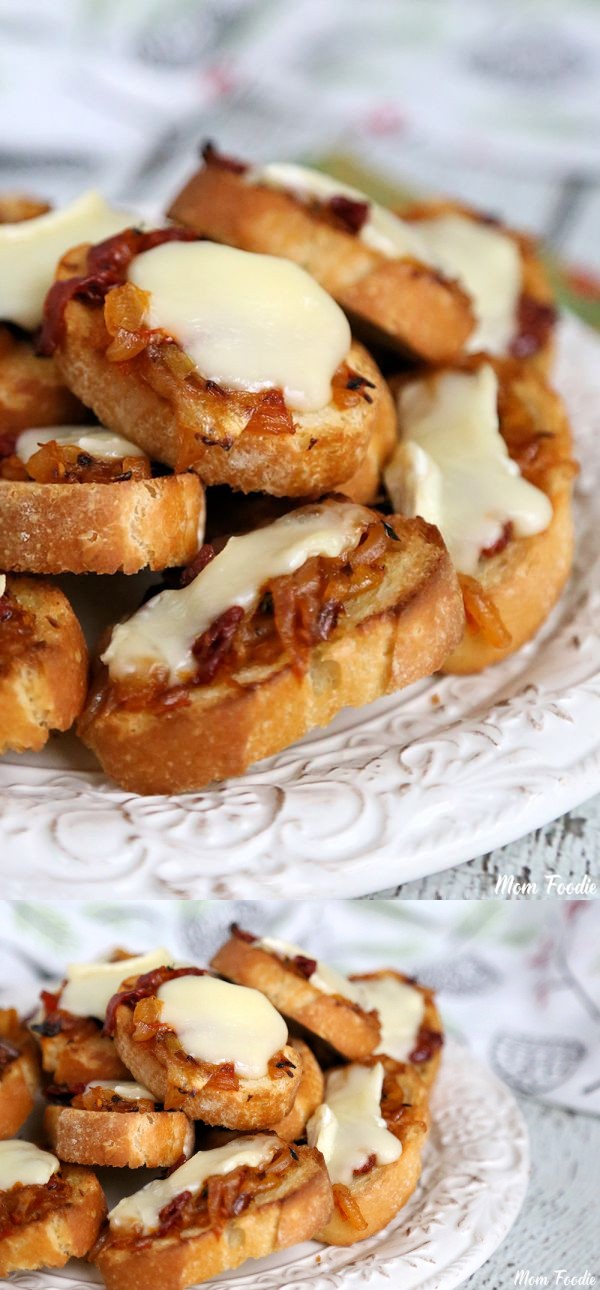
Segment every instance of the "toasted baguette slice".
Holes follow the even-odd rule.
[[[456,357],[472,329],[473,317],[468,297],[458,286],[427,266],[408,258],[391,260],[369,246],[315,204],[309,206],[293,194],[248,182],[245,176],[220,164],[214,153],[209,153],[205,165],[187,184],[168,210],[171,218],[205,236],[250,251],[266,253],[294,260],[310,272],[352,317],[356,324],[375,328],[384,342],[429,362],[447,362]]]
[[[292,1038],[289,1044],[300,1054],[302,1061],[302,1076],[292,1108],[284,1118],[270,1128],[284,1142],[293,1143],[302,1138],[308,1121],[323,1100],[324,1078],[320,1065],[310,1047],[302,1039]],[[237,1136],[234,1131],[207,1127],[202,1131],[201,1146],[208,1149],[219,1146]]]
[[[497,553],[479,559],[473,587],[473,579],[460,577],[465,597],[466,625],[462,641],[445,661],[442,671],[462,674],[475,672],[512,654],[538,631],[560,596],[571,570],[574,542],[571,497],[577,466],[573,459],[570,427],[562,401],[540,372],[518,360],[490,360],[499,378],[499,427],[512,458],[518,463],[523,477],[543,491],[552,502],[553,514],[548,528],[532,537],[510,537]],[[489,358],[473,358],[460,366],[470,371]],[[482,615],[478,604],[479,592],[483,595]],[[493,616],[488,626],[488,605]]]
[[[204,523],[204,497],[202,485],[194,473],[109,483],[74,484],[0,481],[0,567],[23,572],[48,573],[134,573],[145,567],[156,570],[188,563],[202,543]]]
[[[411,204],[397,212],[404,219],[415,222],[449,214],[458,214],[479,223],[498,225],[501,231],[514,240],[518,247],[521,260],[521,293],[517,313],[517,327],[511,345],[511,355],[546,372],[550,369],[555,349],[554,338],[557,316],[553,292],[545,266],[540,257],[536,241],[533,237],[518,230],[511,228],[473,208],[453,200],[435,200]]]
[[[80,424],[90,417],[80,401],[64,384],[53,358],[36,356],[32,342],[26,334],[14,331],[6,325],[0,324],[0,434],[18,432],[37,424],[43,425]]]
[[[59,588],[39,580],[8,576],[4,594],[0,596],[0,754],[10,749],[19,752],[29,749],[38,750],[44,746],[52,730],[67,730],[83,707],[87,686],[88,652],[80,626],[66,597]]]
[[[402,1067],[417,1073],[428,1088],[434,1083],[439,1069],[444,1039],[444,1032],[442,1020],[436,1005],[433,992],[411,977],[392,969],[383,969],[376,972],[351,975],[349,979],[354,982],[364,982],[377,981],[383,978],[391,978],[411,987],[423,996],[424,1008],[422,1019],[415,1041],[414,1047]],[[376,1060],[381,1060],[386,1070],[393,1072],[398,1067],[398,1062],[387,1055],[378,1053]]]
[[[15,1136],[33,1109],[35,1095],[40,1085],[39,1059],[35,1043],[28,1031],[20,1022],[17,1012],[13,1009],[0,1009],[0,1139],[7,1139]]]
[[[85,1256],[96,1241],[106,1210],[106,1203],[102,1189],[95,1175],[87,1169],[65,1165],[54,1178],[58,1178],[58,1189],[52,1181],[48,1185],[24,1188],[18,1187],[0,1195],[0,1199],[11,1198],[11,1194],[29,1192],[37,1215],[32,1221],[21,1221],[7,1227],[0,1235],[0,1277],[8,1277],[10,1273],[48,1267],[64,1267],[70,1258]]]
[[[44,1131],[51,1148],[62,1161],[90,1166],[165,1168],[171,1168],[190,1156],[194,1148],[195,1138],[194,1126],[182,1112],[159,1109],[144,1109],[146,1103],[126,1102],[121,1098],[115,1098],[120,1105],[120,1110],[111,1110],[108,1098],[95,1110],[71,1106],[49,1105],[44,1112]]]
[[[303,958],[282,958],[271,950],[255,945],[251,934],[233,928],[233,935],[217,952],[210,963],[214,970],[238,984],[257,989],[264,993],[281,1013],[326,1041],[337,1051],[354,1060],[362,1060],[374,1052],[381,1036],[377,1013],[364,1010],[348,998],[320,990],[307,979],[306,965],[316,967],[316,962]]]
[[[68,1012],[51,1010],[31,1025],[40,1046],[43,1070],[51,1075],[54,1083],[66,1086],[81,1084],[86,1085],[95,1079],[106,1080],[127,1078],[128,1072],[118,1055],[113,1039],[103,1034],[101,1022],[91,1017],[78,1017]]]
[[[243,672],[188,689],[185,703],[175,708],[156,703],[127,705],[104,669],[100,670],[78,729],[83,740],[95,752],[107,773],[123,786],[138,793],[177,792],[199,788],[212,781],[243,773],[252,763],[291,744],[315,726],[325,726],[342,707],[361,705],[430,674],[442,665],[463,632],[463,610],[457,581],[438,531],[423,522],[390,517],[390,524],[397,540],[389,540],[382,581],[346,603],[344,615],[326,640],[311,649],[306,670],[298,671],[285,651],[271,664]]]
[[[105,425],[137,443],[147,454],[179,471],[194,468],[207,485],[227,484],[244,492],[260,490],[279,496],[303,496],[323,493],[360,468],[374,432],[387,435],[396,418],[385,380],[363,345],[353,342],[340,374],[340,392],[319,412],[297,413],[282,428],[280,419],[271,430],[268,415],[256,420],[266,395],[252,395],[216,388],[196,373],[193,380],[173,371],[174,342],[153,345],[125,361],[108,360],[106,352],[111,342],[103,307],[74,297],[66,305],[55,358],[65,381],[91,408]],[[58,277],[63,281],[85,272],[89,247],[70,252],[59,264]],[[363,383],[356,388],[353,383],[358,376]]]
[[[211,1279],[252,1259],[260,1258],[311,1238],[332,1212],[331,1187],[321,1153],[308,1147],[297,1147],[292,1154],[284,1143],[281,1148],[289,1152],[290,1163],[281,1174],[245,1168],[239,1171],[240,1182],[251,1195],[250,1203],[236,1216],[224,1217],[218,1226],[209,1226],[204,1195],[204,1209],[197,1211],[203,1216],[194,1219],[194,1208],[167,1231],[136,1240],[134,1236],[118,1235],[107,1228],[92,1255],[109,1290],[183,1290],[188,1286]],[[208,1180],[209,1193],[212,1181],[218,1187],[227,1185],[221,1179]],[[260,1180],[260,1191],[253,1191],[253,1174]],[[265,1185],[271,1175],[272,1183]]]
[[[161,1030],[144,1040],[136,1037],[136,1018],[134,1006],[121,1002],[114,1013],[114,1033],[117,1052],[134,1078],[144,1085],[167,1110],[180,1109],[192,1120],[202,1120],[208,1124],[245,1131],[269,1128],[280,1121],[291,1110],[301,1081],[302,1060],[298,1052],[288,1044],[272,1058],[266,1075],[259,1078],[236,1076],[228,1064],[216,1065],[194,1058],[184,1050],[173,1031]]]
[[[386,1072],[384,1080],[381,1113],[388,1129],[401,1142],[402,1152],[397,1161],[384,1165],[375,1164],[369,1171],[353,1179],[350,1187],[337,1183],[333,1184],[334,1210],[331,1218],[317,1236],[326,1243],[336,1245],[350,1245],[365,1239],[384,1228],[407,1202],[417,1186],[421,1172],[421,1157],[429,1127],[429,1110],[426,1088],[417,1074],[408,1067],[397,1064],[394,1069]]]

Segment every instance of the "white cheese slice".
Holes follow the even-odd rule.
[[[381,1029],[380,1042],[375,1052],[401,1062],[406,1062],[415,1046],[424,1015],[425,1000],[421,991],[391,975],[383,975],[355,983],[358,988],[362,1005],[366,1010],[374,1009],[378,1012]]]
[[[98,1079],[86,1084],[85,1092],[94,1089],[103,1089],[112,1091],[117,1096],[128,1101],[139,1101],[144,1099],[148,1099],[153,1102],[157,1100],[152,1092],[140,1084],[134,1081],[128,1081],[116,1082],[109,1080],[102,1080]]]
[[[477,324],[466,345],[468,351],[485,350],[496,354],[505,353],[515,332],[517,306],[521,290],[522,276],[521,256],[516,242],[500,229],[457,213],[441,214],[430,219],[414,221],[404,220],[371,200],[366,194],[323,173],[296,164],[272,163],[250,169],[244,177],[247,182],[293,192],[302,200],[310,196],[325,202],[339,194],[355,201],[369,203],[368,215],[357,236],[366,245],[390,259],[413,258],[442,272],[446,277],[457,280],[471,297]]]
[[[341,1183],[348,1186],[355,1180],[355,1171],[360,1170],[373,1155],[379,1167],[398,1160],[402,1152],[401,1143],[388,1129],[380,1108],[384,1071],[381,1062],[372,1067],[351,1064],[327,1075],[324,1103],[310,1119],[307,1126],[307,1139],[310,1146],[317,1147],[324,1156],[332,1183]]]
[[[20,434],[15,443],[15,454],[26,464],[40,446],[54,440],[61,446],[76,446],[83,452],[102,460],[120,459],[127,456],[144,457],[144,451],[124,437],[102,427],[72,426],[61,425],[59,426],[27,429]]]
[[[233,984],[208,976],[184,976],[164,983],[156,993],[162,1004],[161,1021],[174,1030],[185,1052],[197,1059],[216,1065],[232,1062],[236,1073],[246,1078],[260,1078],[266,1075],[269,1060],[286,1045],[288,1033],[284,1020],[265,996],[254,989]]]
[[[52,1154],[42,1150],[31,1143],[16,1139],[12,1140],[0,1141],[0,1191],[6,1191],[18,1184],[44,1186],[60,1168],[59,1160]]]
[[[351,342],[350,327],[341,309],[306,271],[290,261],[278,257],[255,254],[208,242],[172,242],[142,253],[132,261],[128,279],[151,296],[145,320],[151,328],[160,328],[175,338],[194,363],[201,376],[231,390],[258,392],[274,388],[281,389],[288,408],[306,413],[318,411],[331,402],[331,377],[348,354]]]
[[[370,513],[363,508],[349,503],[332,503],[301,508],[284,516],[270,525],[229,541],[225,547],[186,588],[164,591],[149,601],[129,619],[114,628],[109,645],[102,656],[113,678],[125,678],[137,672],[165,669],[171,684],[184,680],[194,673],[193,643],[219,616],[234,605],[249,610],[257,601],[262,587],[272,578],[293,573],[312,556],[336,557],[355,546],[361,533],[371,520]]]
[[[417,226],[424,245],[427,261],[451,278],[455,278],[471,298],[477,324],[464,347],[470,352],[481,350],[493,354],[502,354],[507,351],[516,330],[517,308],[521,290],[522,268],[520,251],[515,241],[496,227],[478,222],[456,212],[417,222]]]
[[[160,1212],[168,1203],[186,1190],[194,1195],[201,1191],[206,1181],[212,1177],[225,1175],[242,1166],[258,1169],[264,1168],[272,1159],[281,1146],[279,1140],[272,1135],[262,1134],[234,1140],[221,1147],[197,1153],[165,1179],[151,1182],[133,1195],[122,1199],[108,1214],[111,1229],[116,1231],[131,1230],[141,1234],[149,1234],[158,1227]]]
[[[32,331],[41,323],[45,296],[53,280],[57,262],[66,251],[82,243],[96,243],[139,221],[130,213],[112,208],[97,191],[90,190],[66,206],[22,222],[0,224],[0,318]]]
[[[500,433],[497,405],[498,383],[492,366],[484,364],[474,373],[450,371],[403,386],[398,399],[401,442],[383,474],[394,507],[408,516],[419,515],[439,527],[457,571],[474,574],[482,551],[498,542],[508,521],[517,537],[527,537],[546,530],[552,519],[552,505],[547,495],[523,478]]]
[[[67,980],[60,996],[60,1008],[78,1016],[90,1016],[103,1020],[110,1000],[125,979],[145,973],[161,966],[173,964],[173,955],[162,947],[149,953],[113,962],[99,962],[70,964],[67,969]]]

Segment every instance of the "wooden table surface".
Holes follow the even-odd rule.
[[[513,875],[519,884],[528,883],[535,884],[536,890],[525,893],[526,898],[556,898],[560,893],[546,890],[545,874],[556,874],[566,883],[580,883],[586,875],[596,882],[596,896],[600,895],[600,794],[565,815],[506,847],[496,849],[461,866],[375,893],[370,898],[402,896],[407,899],[438,899],[523,898],[520,893],[496,890],[497,879],[504,874]]]
[[[569,1278],[583,1277],[586,1271],[595,1279],[596,1290],[600,1282],[600,1232],[597,1209],[591,1199],[598,1191],[600,1148],[600,1120],[594,1117],[551,1107],[529,1099],[518,1098],[529,1129],[532,1161],[531,1181],[524,1204],[515,1224],[497,1251],[467,1283],[470,1290],[508,1290],[516,1284],[556,1286],[555,1271],[563,1268]],[[534,1277],[548,1277],[547,1281],[514,1281],[521,1269]],[[593,1284],[589,1280],[578,1283],[588,1288]]]

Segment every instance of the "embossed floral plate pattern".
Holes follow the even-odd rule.
[[[511,1092],[457,1043],[448,1043],[432,1102],[433,1122],[419,1188],[406,1207],[387,1229],[357,1246],[348,1248],[324,1247],[311,1242],[263,1260],[249,1263],[234,1273],[207,1283],[215,1290],[347,1290],[392,1290],[452,1290],[480,1267],[508,1233],[524,1200],[529,1172],[528,1132]],[[75,1261],[61,1272],[20,1274],[10,1280],[20,1290],[49,1290],[56,1286],[74,1290],[100,1283],[91,1267]],[[108,1203],[114,1203],[123,1190],[113,1184]],[[111,1171],[103,1171],[104,1182]]]
[[[571,413],[582,471],[576,487],[577,555],[573,576],[561,601],[539,636],[512,658],[476,677],[436,677],[363,709],[345,710],[327,730],[315,733],[241,777],[198,794],[144,798],[122,792],[93,769],[72,736],[54,741],[45,755],[14,757],[0,762],[0,875],[6,895],[129,897],[138,894],[232,897],[359,895],[456,865],[544,824],[600,790],[600,567],[598,563],[598,498],[600,494],[600,340],[574,318],[562,323],[556,378]]]

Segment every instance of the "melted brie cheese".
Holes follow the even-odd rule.
[[[292,573],[313,556],[336,557],[355,546],[361,533],[370,521],[370,513],[361,507],[346,502],[301,508],[284,516],[272,524],[240,537],[230,539],[225,547],[186,588],[164,591],[149,601],[128,620],[116,626],[102,660],[108,664],[111,677],[121,678],[158,668],[165,669],[172,684],[193,675],[195,666],[192,650],[193,643],[220,615],[234,605],[249,610],[258,600],[261,589],[270,579]]]
[[[381,1029],[380,1042],[375,1052],[401,1062],[407,1061],[415,1045],[424,1016],[425,1000],[422,993],[409,984],[398,980],[392,975],[384,975],[354,983],[358,988],[362,1006],[367,1010],[374,1009],[378,1012]]]
[[[197,1059],[215,1065],[232,1062],[236,1073],[246,1078],[261,1078],[267,1074],[269,1060],[286,1045],[288,1033],[285,1022],[267,998],[257,990],[225,982],[208,976],[183,976],[160,985],[157,995],[162,1004],[161,1021],[174,1030],[185,1052]]]
[[[26,464],[41,445],[54,441],[63,446],[75,446],[85,453],[97,459],[103,460],[120,459],[127,456],[140,457],[145,456],[144,452],[137,446],[122,436],[100,427],[74,426],[62,426],[30,428],[20,434],[15,443],[15,454]]]
[[[338,995],[358,1003],[358,992],[355,986],[349,980],[336,970],[321,961],[315,960],[317,964],[316,969],[308,979],[310,985],[326,994],[333,995]],[[253,948],[263,949],[275,955],[282,960],[287,958],[292,960],[298,956],[305,958],[312,958],[303,949],[287,942],[276,938],[265,937],[253,943]]]
[[[507,351],[516,329],[516,312],[521,291],[522,271],[520,251],[515,241],[496,227],[484,224],[457,213],[451,213],[418,222],[417,227],[425,249],[427,260],[450,278],[455,278],[471,298],[477,325],[464,346],[470,353],[480,350],[499,355]]]
[[[52,1154],[42,1150],[28,1142],[20,1140],[0,1141],[0,1191],[6,1191],[18,1184],[44,1186],[60,1168],[59,1160]]]
[[[85,1092],[94,1089],[103,1089],[112,1091],[117,1096],[125,1100],[134,1102],[149,1098],[153,1103],[157,1101],[154,1095],[146,1088],[140,1084],[134,1081],[128,1081],[116,1082],[109,1080],[104,1080],[96,1079],[86,1085]]]
[[[258,1169],[264,1168],[272,1159],[280,1145],[279,1140],[272,1135],[261,1134],[234,1140],[221,1147],[197,1153],[165,1179],[151,1182],[133,1195],[122,1199],[108,1214],[110,1229],[119,1231],[131,1229],[140,1234],[149,1234],[158,1227],[160,1212],[170,1201],[185,1191],[195,1195],[201,1191],[206,1181],[212,1177],[225,1175],[242,1166]]]
[[[439,527],[457,571],[474,574],[482,551],[501,539],[505,523],[510,522],[517,537],[530,536],[545,530],[552,520],[552,505],[546,494],[521,477],[518,465],[511,459],[499,429],[497,405],[497,377],[490,365],[483,365],[474,373],[448,372],[404,386],[398,400],[400,432],[404,437],[383,474],[394,507],[409,516],[419,515]]]
[[[366,194],[329,176],[299,165],[274,163],[252,168],[246,174],[245,181],[291,192],[301,199],[312,198],[325,202],[338,195],[369,204],[368,215],[357,236],[366,245],[390,259],[413,258],[442,272],[446,277],[457,280],[471,297],[477,324],[465,347],[470,351],[483,350],[493,353],[506,352],[515,331],[517,306],[521,290],[522,270],[519,248],[514,240],[500,229],[456,213],[442,214],[427,220],[411,221],[402,219],[389,210],[372,201]]]
[[[6,588],[6,575],[0,573],[0,599],[4,595]]]
[[[166,949],[160,948],[146,954],[108,963],[98,962],[68,965],[67,980],[60,996],[60,1008],[75,1015],[85,1017],[89,1016],[104,1020],[110,998],[116,993],[124,980],[172,963],[174,958]]]
[[[32,331],[41,323],[45,296],[53,280],[57,262],[66,251],[82,243],[98,242],[139,221],[131,214],[111,208],[97,192],[89,190],[66,207],[17,223],[0,225],[0,318]]]
[[[333,1072],[327,1076],[324,1102],[307,1124],[307,1139],[310,1146],[317,1147],[324,1156],[332,1183],[341,1183],[349,1187],[355,1179],[355,1172],[359,1170],[375,1155],[377,1165],[386,1165],[398,1160],[402,1151],[401,1142],[388,1130],[380,1108],[384,1072],[381,1062],[372,1067],[353,1064]]]
[[[274,388],[282,389],[287,407],[302,412],[316,412],[331,402],[331,380],[340,363],[347,357],[351,342],[350,327],[341,309],[314,279],[295,263],[278,257],[256,254],[208,242],[172,242],[142,253],[132,261],[128,279],[151,296],[145,322],[173,336],[195,364],[201,376],[231,390],[258,392]]]

